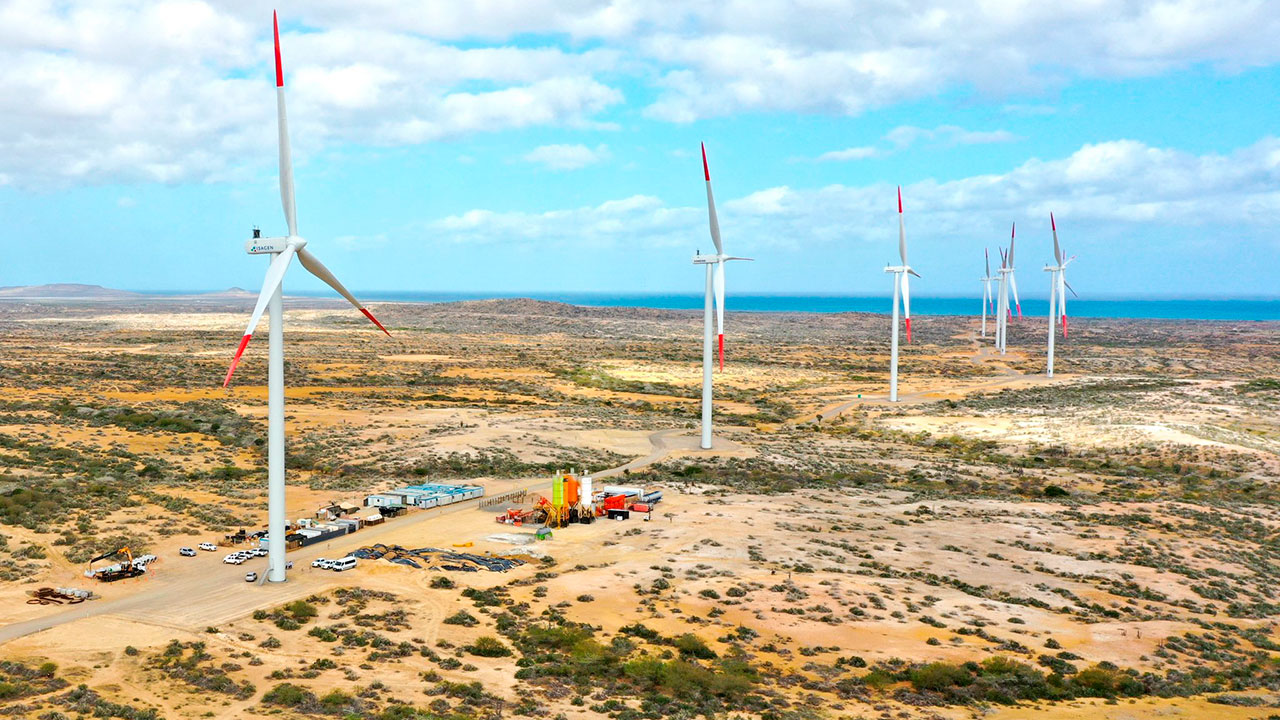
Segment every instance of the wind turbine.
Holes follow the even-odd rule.
[[[285,581],[285,463],[282,280],[295,254],[305,269],[331,286],[388,336],[387,330],[336,278],[306,247],[308,242],[297,234],[296,212],[277,17],[273,11],[279,144],[279,174],[283,209],[288,228],[288,237],[262,238],[257,230],[245,246],[247,253],[273,255],[260,294],[242,339],[224,379],[224,388],[228,386],[244,352],[265,310],[269,312],[268,397],[268,581],[279,582]]]
[[[982,314],[982,337],[987,338],[987,319],[989,306],[994,312],[994,298],[992,293],[991,284],[998,279],[990,273],[990,267],[989,250],[984,248],[985,267],[986,271],[985,276],[979,279],[983,285]]]
[[[724,341],[723,329],[725,280],[724,263],[734,260],[750,261],[750,258],[728,256],[724,253],[714,201],[704,143],[701,148],[706,184],[710,232],[716,251],[715,255],[696,254],[692,260],[695,265],[705,265],[706,271],[704,311],[703,376],[701,418],[701,448],[709,450],[712,446],[712,399],[713,393],[712,322],[713,294],[715,309],[715,326],[718,337],[720,367],[723,371]]]
[[[898,192],[899,234],[900,266],[886,266],[884,272],[894,274],[894,288],[892,318],[890,376],[890,402],[897,402],[898,398],[899,305],[900,294],[904,314],[907,342],[911,343],[911,331],[909,275],[920,277],[908,264],[901,190],[899,186]]]
[[[1075,258],[1066,258],[1059,245],[1054,217],[1051,212],[1051,224],[1054,246],[1054,265],[1046,265],[1043,270],[1051,273],[1051,290],[1050,299],[1047,362],[1047,377],[1053,377],[1054,367],[1055,334],[1058,316],[1060,316],[1064,340],[1068,334],[1068,326],[1065,290],[1069,290],[1078,297],[1065,278],[1065,269]]]
[[[1011,241],[1007,257],[1009,272],[1009,285],[1012,296],[1012,300],[1016,308],[1018,318],[1022,317],[1014,272],[1014,248],[1016,240],[1016,223],[1013,223],[1011,231]],[[1008,310],[1009,317],[1012,319],[1012,310]]]
[[[998,293],[995,311],[996,315],[996,348],[1003,355],[1006,351],[1006,344],[1009,294],[1008,281],[1010,270],[1008,266],[1008,254],[1003,248],[998,248],[1001,256],[1001,261],[998,270]]]

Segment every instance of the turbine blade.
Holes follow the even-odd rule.
[[[330,286],[360,311],[373,323],[388,336],[391,335],[386,329],[337,279],[312,253],[305,248],[297,250],[299,259],[304,268]]]
[[[718,255],[723,253],[723,249],[717,215],[715,207],[714,199],[705,148],[705,144],[702,144],[701,148],[704,167],[704,175],[706,183],[709,218],[710,233]]]
[[[1013,267],[1014,247],[1016,239],[1016,223],[1011,224],[1011,241],[1008,253],[1008,262],[1010,267]]]
[[[223,387],[228,387],[232,377],[251,338],[272,296],[281,283],[295,250],[294,245],[288,245],[284,251],[275,256],[269,266],[256,304],[244,334],[225,377]]]
[[[909,345],[911,342],[911,324],[910,301],[909,278],[907,273],[900,273],[901,277],[901,286],[906,332],[906,340]]]
[[[898,190],[899,233],[899,240],[900,258],[903,265],[908,264],[902,203],[901,190],[899,185]]]
[[[715,300],[719,351],[720,369],[723,370],[724,342],[725,279],[723,262],[717,263],[713,279]]]
[[[917,278],[921,278],[921,276],[913,269],[908,267],[907,272],[910,274],[917,277]]]
[[[984,253],[986,272],[986,276],[990,278],[990,268],[989,249],[984,247]]]
[[[1022,315],[1020,307],[1020,302],[1018,296],[1015,276],[1010,272],[1009,277],[1010,287],[1013,301],[1017,309],[1017,315],[1020,319]]]
[[[1067,283],[1064,278],[1063,283],[1066,288],[1071,291],[1072,295],[1078,298],[1079,297],[1075,290],[1071,287],[1069,283]]]
[[[1060,247],[1056,227],[1056,221],[1052,212],[1051,213],[1051,224],[1054,247],[1054,254],[1056,263],[1060,266],[1062,265],[1063,257]]]
[[[297,236],[296,211],[293,174],[288,129],[278,24],[277,15],[273,10],[273,29],[275,52],[276,86],[278,111],[279,175],[282,204],[290,237]]]

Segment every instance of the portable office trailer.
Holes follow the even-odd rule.
[[[404,499],[403,504],[416,507],[425,508],[435,507],[438,503],[434,493],[428,492],[413,488],[403,488],[395,490],[392,494],[400,496]]]
[[[348,533],[356,532],[360,527],[359,521],[355,519],[343,518],[336,519],[333,524],[346,527]]]
[[[378,493],[366,497],[363,503],[367,506],[374,507],[404,506],[406,504],[404,496],[397,493]]]
[[[426,483],[409,486],[405,489],[420,491],[434,495],[448,497],[448,501],[441,501],[440,504],[450,504],[458,501],[478,498],[484,496],[484,490],[481,486],[469,485],[454,485],[434,483]]]
[[[367,526],[375,525],[384,522],[384,517],[380,514],[374,514],[362,518],[364,525]]]

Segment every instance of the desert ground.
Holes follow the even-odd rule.
[[[202,299],[4,300],[0,313],[0,716],[158,718],[669,718],[1266,718],[1280,715],[1280,511],[1280,323],[1076,319],[1058,346],[1056,378],[1043,377],[1045,319],[1012,321],[1008,355],[994,354],[975,317],[918,317],[901,360],[902,403],[887,402],[887,317],[867,314],[730,313],[725,371],[716,373],[716,449],[697,449],[701,312],[582,307],[526,300],[375,305],[389,339],[344,304],[310,299],[286,301],[289,518],[311,517],[320,506],[419,481],[479,483],[490,496],[521,490],[544,495],[556,470],[574,468],[665,493],[651,516],[558,528],[550,539],[529,543],[533,528],[501,525],[475,501],[410,514],[289,555],[296,565],[287,584],[245,583],[266,561],[224,566],[221,552],[179,557],[178,548],[265,526],[265,322],[228,391],[220,386],[252,299],[226,294]],[[309,567],[376,542],[518,557],[525,563],[507,572],[446,572],[370,560],[343,574]],[[90,557],[124,545],[159,556],[144,577],[103,584],[83,576]],[[79,587],[99,597],[73,606],[28,603],[39,587]]]

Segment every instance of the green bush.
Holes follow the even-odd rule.
[[[458,625],[468,627],[478,626],[479,622],[475,617],[465,610],[459,610],[458,612],[446,618],[442,622],[445,624]]]
[[[690,633],[686,633],[675,640],[674,645],[680,653],[682,657],[691,657],[701,659],[711,659],[717,657],[716,653],[699,637]]]
[[[507,646],[497,639],[491,636],[483,636],[478,638],[470,645],[463,647],[471,654],[483,657],[502,657],[509,656],[513,653]]]
[[[305,688],[288,683],[283,683],[273,688],[263,695],[262,702],[269,705],[277,705],[285,707],[294,707],[315,702],[317,697]]]
[[[954,686],[969,685],[972,681],[972,676],[969,671],[959,666],[943,662],[935,662],[913,670],[910,674],[909,680],[917,690],[940,691],[948,690]]]
[[[298,600],[285,605],[284,610],[290,614],[292,618],[300,623],[304,623],[309,619],[317,617],[318,611],[315,606],[303,600]]]

